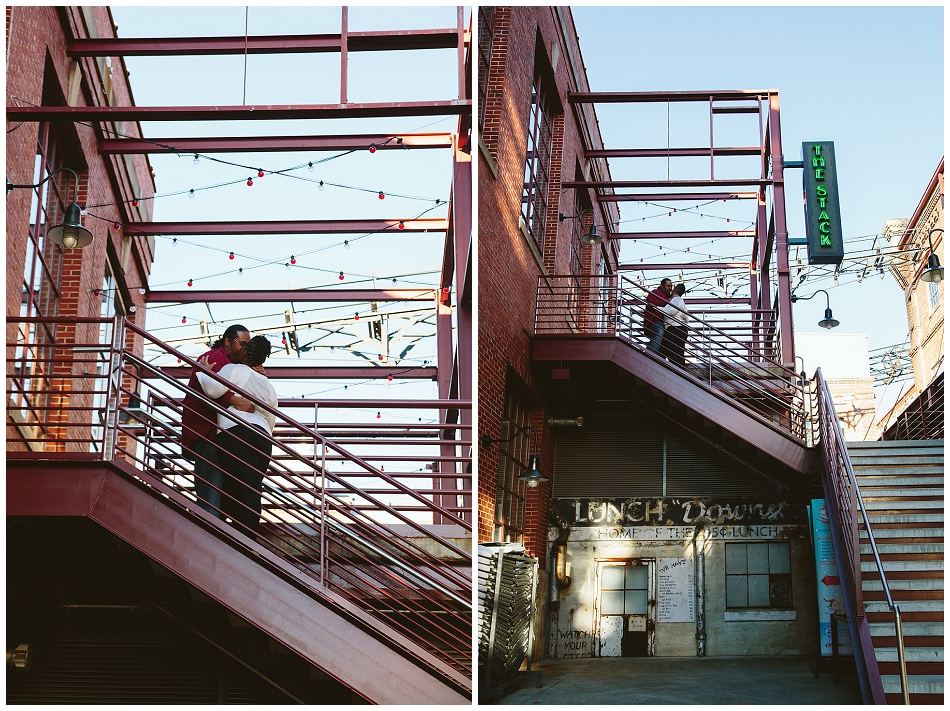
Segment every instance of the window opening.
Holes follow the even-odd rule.
[[[492,6],[480,6],[478,10],[479,56],[478,72],[479,80],[479,108],[478,125],[480,129],[484,124],[485,110],[487,98],[489,72],[493,42],[494,21],[496,8]]]
[[[552,154],[553,132],[553,117],[545,95],[546,90],[540,73],[536,73],[534,78],[529,123],[522,203],[522,220],[525,227],[543,254],[550,169]]]
[[[529,432],[515,437],[511,442],[502,443],[498,463],[498,469],[495,516],[493,538],[494,542],[522,542],[524,533],[525,504],[527,488],[526,482],[517,479],[526,470],[532,439]],[[521,428],[531,425],[531,406],[509,387],[506,397],[505,414],[502,426],[501,439],[507,439]]]
[[[726,544],[726,608],[788,608],[792,607],[789,543],[734,543]]]

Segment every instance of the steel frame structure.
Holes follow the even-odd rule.
[[[709,158],[709,179],[691,180],[601,180],[565,181],[561,187],[587,191],[593,203],[598,205],[607,231],[606,238],[615,240],[752,237],[749,262],[716,264],[706,263],[664,263],[617,265],[619,270],[698,270],[744,268],[749,273],[750,296],[744,303],[752,310],[774,311],[773,321],[778,323],[777,337],[783,366],[794,370],[794,352],[784,178],[784,161],[781,142],[779,98],[777,89],[664,92],[568,92],[568,102],[579,124],[583,122],[585,107],[589,105],[626,103],[633,104],[693,103],[708,105],[709,147],[595,149],[585,134],[585,157],[594,169],[593,175],[610,174],[598,169],[609,158]],[[754,230],[703,232],[611,232],[614,221],[609,214],[609,204],[633,201],[691,201],[696,200],[756,200],[757,206]],[[716,146],[713,121],[714,115],[757,114],[759,121],[759,146]],[[760,156],[759,175],[741,178],[716,178],[716,157]],[[777,291],[772,295],[770,276],[773,266],[777,275]]]

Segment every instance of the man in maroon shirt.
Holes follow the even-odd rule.
[[[644,315],[643,327],[644,333],[649,340],[648,350],[659,353],[664,333],[664,314],[659,309],[669,303],[673,290],[672,279],[664,278],[657,289],[653,290],[647,297],[647,305]]]
[[[213,408],[189,393],[184,398],[182,445],[184,455],[195,462],[195,491],[199,506],[218,518],[222,517],[221,508],[222,474],[218,464],[218,450],[214,443],[217,430],[216,422],[217,416]],[[212,349],[197,360],[215,373],[228,363],[242,363],[244,348],[251,338],[247,328],[236,324],[227,328],[222,338],[212,345]],[[229,391],[215,401],[223,408],[234,407],[240,411],[254,412],[254,404],[233,392]],[[197,373],[193,371],[188,383],[189,389],[203,392],[197,377]]]

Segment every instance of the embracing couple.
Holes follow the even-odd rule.
[[[240,530],[253,536],[257,532],[260,519],[262,482],[270,460],[272,434],[276,418],[206,373],[194,369],[188,383],[189,390],[203,393],[229,413],[220,415],[208,404],[189,392],[184,399],[182,447],[184,455],[195,463],[195,492],[199,506],[218,518],[230,518]],[[262,367],[272,348],[264,336],[252,337],[246,328],[237,324],[229,327],[211,349],[197,360],[199,364],[216,373],[224,380],[276,408],[277,396]]]

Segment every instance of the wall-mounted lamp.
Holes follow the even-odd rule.
[[[582,240],[587,244],[591,246],[599,245],[603,238],[597,233],[596,225],[592,219],[590,230],[583,236]],[[562,222],[566,219],[583,218],[589,214],[593,217],[594,211],[591,209],[584,209],[579,215],[567,216],[562,213],[559,213],[559,222]]]
[[[527,469],[517,480],[526,482],[529,488],[536,488],[539,484],[550,480],[540,470],[540,465],[538,453],[538,432],[534,427],[530,426],[520,427],[509,439],[494,439],[490,435],[486,434],[482,436],[481,441],[482,446],[487,448],[494,443],[503,443],[513,441],[518,435],[523,433],[528,430],[534,433],[534,451],[529,457]]]
[[[921,274],[920,281],[927,282],[938,283],[943,280],[943,269],[940,265],[939,260],[933,249],[932,240],[932,234],[937,231],[944,232],[943,228],[934,228],[928,234],[928,241],[930,253],[928,260],[928,265],[925,271]]]
[[[840,322],[833,318],[830,306],[830,298],[826,290],[819,290],[807,297],[801,297],[792,295],[791,300],[793,304],[800,300],[808,300],[820,293],[824,293],[826,297],[826,306],[824,318],[818,323],[819,326],[829,330],[840,325]]]
[[[60,168],[53,171],[43,180],[39,183],[34,185],[14,185],[7,178],[6,189],[7,193],[14,189],[31,188],[36,188],[44,184],[59,172],[68,172],[73,176],[74,184],[74,201],[66,210],[65,218],[62,223],[51,228],[47,232],[47,237],[53,242],[69,250],[85,247],[93,241],[94,237],[92,233],[81,224],[81,210],[78,204],[78,192],[79,182],[77,174],[71,168]]]

